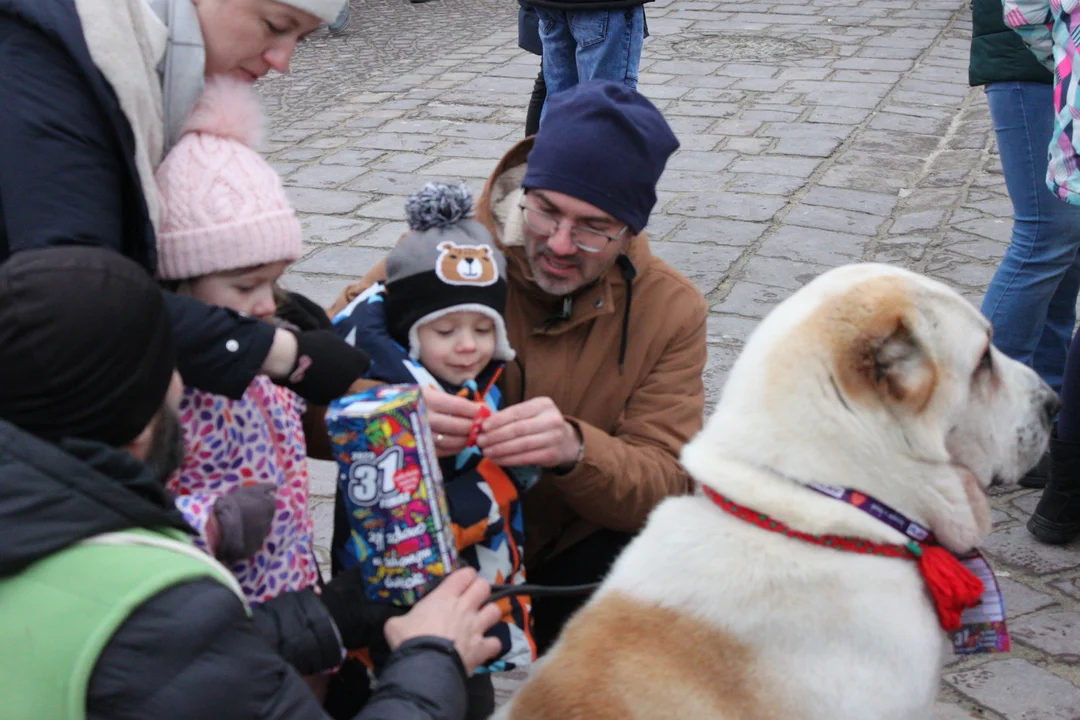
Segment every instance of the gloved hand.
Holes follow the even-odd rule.
[[[262,545],[269,532],[276,510],[276,486],[272,483],[261,483],[239,488],[215,501],[213,512],[219,529],[220,539],[215,550],[216,557],[223,563],[227,565],[252,557]]]
[[[405,614],[408,608],[375,603],[369,600],[364,589],[363,568],[353,568],[340,574],[324,586],[320,597],[333,619],[341,635],[345,648],[351,650],[365,648],[388,650],[382,628],[390,618]]]
[[[328,405],[332,400],[347,394],[349,387],[366,373],[370,365],[370,359],[366,354],[351,346],[330,330],[312,330],[296,334],[298,344],[297,361],[287,377],[281,384],[316,405]]]
[[[303,331],[334,328],[325,310],[309,298],[299,293],[287,291],[283,300],[278,303],[276,316]]]

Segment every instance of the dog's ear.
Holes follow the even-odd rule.
[[[853,369],[858,375],[857,381],[874,390],[877,396],[889,404],[903,406],[915,412],[922,410],[930,400],[937,383],[937,375],[934,364],[916,337],[905,318],[897,317],[878,328],[886,332],[873,333],[857,340],[853,349]]]

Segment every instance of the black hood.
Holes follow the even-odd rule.
[[[14,575],[37,560],[93,535],[133,528],[175,528],[190,532],[190,528],[148,466],[123,451],[100,443],[67,438],[54,444],[35,437],[0,419],[0,578]]]

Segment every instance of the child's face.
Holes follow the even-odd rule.
[[[495,324],[491,318],[481,313],[464,311],[451,313],[420,326],[417,330],[420,352],[420,361],[425,368],[441,379],[453,385],[461,385],[477,376],[491,361],[496,343]]]
[[[276,311],[273,289],[276,282],[282,275],[290,263],[285,260],[245,269],[203,276],[181,284],[178,291],[210,304],[227,308],[262,319],[269,319]]]

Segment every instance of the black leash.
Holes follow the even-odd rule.
[[[509,596],[525,594],[535,597],[556,597],[586,595],[593,592],[601,586],[600,582],[566,586],[550,586],[530,584],[512,585],[492,585],[492,593],[488,601],[495,601]]]

